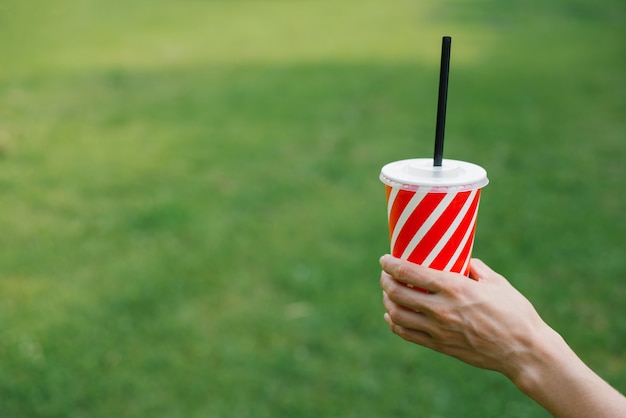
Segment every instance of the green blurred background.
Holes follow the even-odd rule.
[[[432,155],[441,35],[453,36],[445,157],[472,161],[486,167],[491,183],[484,191],[474,252],[518,287],[589,365],[621,391],[625,391],[626,207],[626,85],[626,6],[622,0],[440,1],[359,1],[3,0],[0,8],[0,417],[6,417],[544,417],[549,416],[503,377],[407,343],[390,333],[382,318],[378,257],[388,250],[383,185],[377,180],[380,167],[391,160]]]

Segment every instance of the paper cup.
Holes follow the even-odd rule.
[[[439,270],[461,273],[468,276],[470,272],[468,268],[473,246],[475,229],[481,190],[488,182],[486,172],[481,166],[461,161],[444,159],[441,167],[433,167],[433,159],[413,159],[393,162],[382,167],[380,178],[386,187],[391,254],[396,257]]]

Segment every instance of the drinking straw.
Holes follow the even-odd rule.
[[[447,98],[450,59],[451,37],[449,36],[444,36],[442,40],[442,50],[440,70],[439,90],[436,127],[435,145],[434,152],[434,167],[442,167],[444,140]]]

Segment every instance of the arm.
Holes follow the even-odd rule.
[[[440,272],[388,256],[381,257],[383,298],[386,311],[385,318],[393,332],[407,340],[457,358],[469,364],[503,373],[523,392],[540,404],[556,417],[626,417],[626,399],[584,364],[561,337],[541,319],[530,302],[505,279],[479,260],[473,259],[470,265],[470,281],[460,274]],[[423,292],[407,287],[402,282],[428,291]]]

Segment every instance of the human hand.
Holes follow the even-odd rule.
[[[457,358],[474,366],[499,371],[509,378],[518,388],[547,409],[555,417],[579,418],[594,417],[603,418],[626,417],[626,398],[586,366],[559,335],[542,320],[530,302],[503,277],[492,270],[480,260],[472,259],[470,263],[470,280],[460,274],[442,272],[424,267],[386,255],[380,261],[383,268],[380,281],[386,310],[385,319],[393,332],[407,340]],[[404,283],[428,291],[424,292],[406,286]]]
[[[503,277],[492,270],[480,260],[472,259],[470,265],[470,280],[461,274],[442,272],[424,267],[386,255],[380,261],[383,268],[380,281],[383,292],[384,305],[387,311],[385,318],[392,331],[407,340],[457,358],[476,367],[500,371],[514,381],[526,362],[525,357],[532,356],[534,343],[552,331],[542,320],[530,302]],[[428,294],[408,287],[404,283],[427,290]]]

